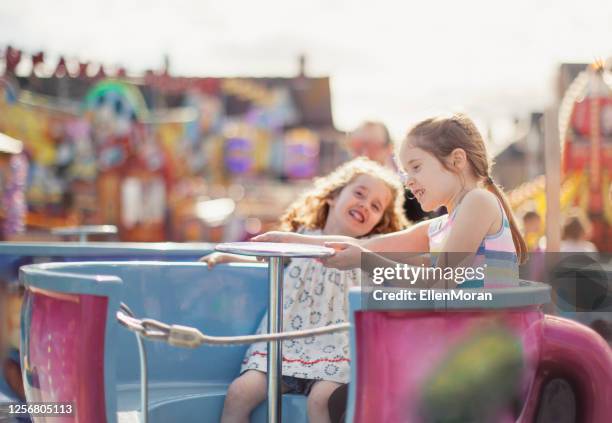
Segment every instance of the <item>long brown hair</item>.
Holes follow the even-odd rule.
[[[448,166],[445,159],[457,148],[464,149],[471,170],[480,180],[485,188],[498,198],[508,218],[513,239],[519,262],[523,263],[527,256],[527,247],[516,222],[508,201],[501,187],[494,182],[490,172],[492,163],[489,161],[484,140],[473,121],[464,114],[456,114],[451,117],[438,117],[427,119],[419,123],[410,130],[403,145],[402,149],[409,145],[421,148],[436,157],[448,171],[457,172]]]
[[[394,173],[375,162],[364,157],[359,157],[342,165],[328,175],[315,179],[313,188],[303,194],[294,202],[290,205],[280,221],[280,229],[294,232],[300,229],[323,229],[329,213],[329,208],[328,200],[335,198],[340,192],[358,176],[365,174],[381,180],[390,188],[392,199],[385,209],[382,218],[368,235],[394,232],[402,229],[408,224],[403,211],[403,188],[398,178]]]

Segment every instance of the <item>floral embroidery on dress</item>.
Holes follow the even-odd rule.
[[[283,301],[283,329],[288,330],[299,330],[319,327],[335,323],[342,323],[348,321],[348,288],[359,284],[359,272],[355,270],[341,271],[325,267],[314,259],[294,258],[285,270]],[[283,375],[309,379],[320,379],[343,383],[348,383],[350,373],[349,340],[347,331],[293,340],[283,342]],[[253,369],[265,372],[267,368],[267,343],[251,344],[245,355],[241,371]],[[262,320],[256,333],[267,333],[267,314]],[[310,233],[319,234],[320,230]]]

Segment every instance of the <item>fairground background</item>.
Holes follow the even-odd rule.
[[[487,138],[496,181],[505,188],[519,217],[526,215],[524,230],[532,249],[559,248],[566,220],[579,216],[584,231],[580,241],[593,241],[599,250],[610,251],[612,208],[608,193],[612,160],[612,95],[610,69],[612,7],[604,1],[534,3],[522,0],[503,4],[484,2],[401,5],[394,2],[227,2],[66,2],[3,1],[0,11],[0,132],[23,142],[27,171],[22,183],[26,207],[25,226],[5,230],[4,239],[49,240],[51,228],[91,224],[116,224],[120,241],[211,241],[244,240],[273,226],[285,207],[315,178],[357,154],[375,155],[380,142],[375,133],[361,130],[363,121],[385,122],[397,143],[412,123],[435,114],[462,111],[473,117]],[[1,214],[8,219],[12,206],[6,195]],[[4,191],[13,176],[5,172]]]

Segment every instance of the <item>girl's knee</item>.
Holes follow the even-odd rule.
[[[307,408],[310,413],[321,414],[326,414],[328,409],[328,403],[332,390],[330,389],[314,389],[314,386],[307,398]]]
[[[265,375],[248,374],[245,374],[234,380],[229,387],[226,396],[226,404],[238,407],[249,407],[257,404],[264,399],[266,394]]]
[[[309,412],[315,412],[317,415],[323,412],[327,412],[327,407],[329,395],[323,395],[320,393],[311,393],[307,399],[307,407]]]
[[[249,400],[255,396],[255,392],[248,384],[242,383],[236,380],[229,386],[226,396],[226,403],[231,404],[243,404],[246,402],[250,402]]]

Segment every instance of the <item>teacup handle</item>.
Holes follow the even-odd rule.
[[[522,423],[530,423],[535,422],[543,384],[553,377],[563,377],[571,382],[580,402],[577,408],[580,414],[577,421],[588,423],[600,423],[612,421],[612,412],[610,408],[612,401],[612,350],[606,342],[595,332],[586,326],[573,321],[555,316],[546,315],[539,323],[542,336],[541,354],[539,366],[535,379],[530,389],[527,402],[517,422]]]

